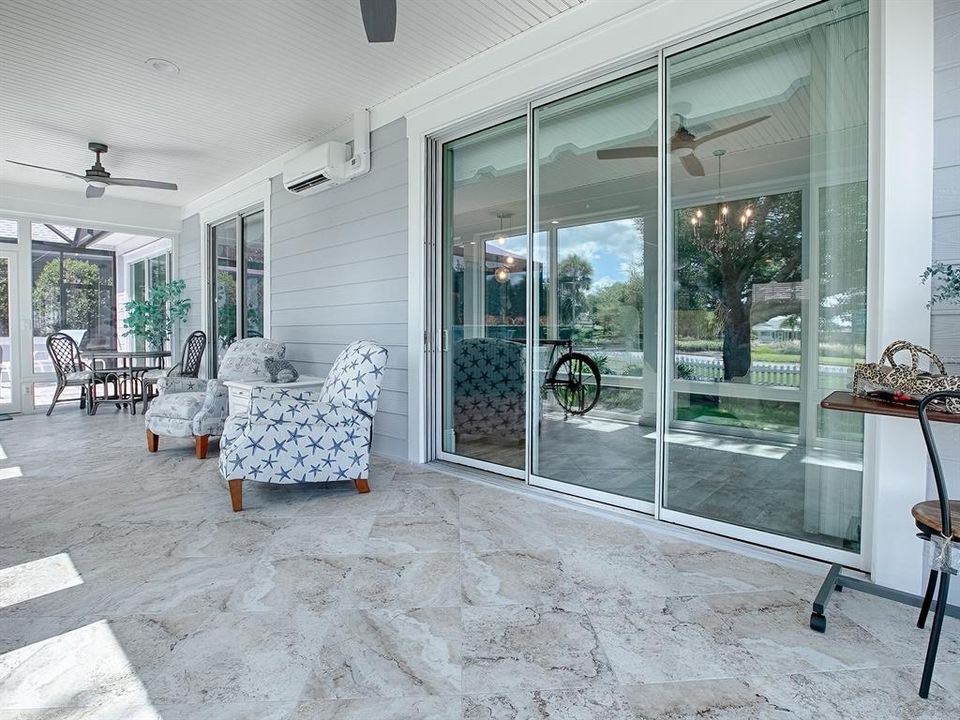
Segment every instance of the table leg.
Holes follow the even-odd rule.
[[[863,579],[842,575],[842,566],[835,564],[830,568],[812,605],[812,612],[810,622],[811,629],[821,633],[825,632],[826,626],[825,610],[834,590],[841,591],[844,587],[878,597],[921,609],[923,605],[923,597],[873,583]],[[953,605],[947,605],[944,614],[951,617],[960,618],[960,607]]]

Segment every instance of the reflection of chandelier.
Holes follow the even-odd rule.
[[[503,223],[504,219],[512,217],[512,213],[502,212],[498,212],[497,216],[499,220],[500,226],[499,232],[494,236],[494,240],[501,246],[506,245],[507,236],[503,228]],[[494,270],[494,277],[497,282],[503,284],[509,280],[510,274],[510,269],[505,265],[502,264]],[[513,258],[508,256],[506,260],[508,264],[513,264]]]
[[[498,233],[494,236],[494,240],[500,245],[505,245],[507,237],[503,227],[503,220],[512,217],[512,213],[504,212],[498,212],[497,215],[500,224]]]
[[[729,220],[730,209],[723,200],[722,189],[722,167],[721,160],[727,151],[723,149],[717,149],[712,154],[717,158],[718,168],[718,186],[716,208],[712,237],[706,238],[708,242],[718,249],[725,245],[730,231]],[[694,237],[697,241],[703,242],[702,227],[704,223],[704,211],[698,207],[693,213],[690,219]],[[748,206],[743,211],[739,218],[739,228],[741,232],[745,231],[753,215],[753,210]]]

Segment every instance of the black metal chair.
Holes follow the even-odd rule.
[[[911,510],[921,538],[933,542],[935,537],[947,546],[948,551],[960,552],[960,546],[949,547],[950,543],[960,542],[960,501],[949,501],[940,458],[927,413],[929,404],[951,398],[960,400],[960,391],[942,391],[929,394],[921,400],[918,410],[920,423],[933,471],[938,499],[916,504]],[[956,573],[947,564],[934,562],[926,587],[917,626],[923,628],[939,581],[939,588],[919,692],[920,697],[927,698],[934,668],[943,621],[947,609],[950,575]]]
[[[159,378],[163,376],[172,376],[196,378],[199,374],[207,341],[205,333],[198,330],[190,334],[184,344],[182,350],[181,359],[179,363],[168,370],[160,368],[148,371],[141,376],[141,400],[145,411],[150,399],[155,396],[153,389],[156,385]]]
[[[91,397],[96,376],[94,372],[81,358],[79,347],[72,337],[63,333],[54,333],[46,338],[46,347],[57,375],[57,386],[51,403],[46,413],[47,417],[51,415],[62,393],[67,386],[81,387],[80,410],[87,408]]]

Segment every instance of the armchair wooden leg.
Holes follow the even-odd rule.
[[[148,452],[154,453],[158,451],[159,440],[159,436],[148,429],[146,432],[146,436],[147,446]]]
[[[366,478],[359,478],[354,481],[357,491],[362,494],[370,491],[369,487],[368,482]]]
[[[205,459],[207,455],[209,438],[209,435],[195,436],[195,446],[197,459]]]
[[[229,479],[228,484],[233,512],[238,512],[242,510],[242,479]]]

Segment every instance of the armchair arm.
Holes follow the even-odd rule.
[[[218,380],[210,380],[198,378],[188,378],[163,376],[157,379],[157,386],[159,394],[168,393],[195,392],[217,392],[218,387],[225,394],[226,388]]]
[[[304,427],[322,425],[330,427],[342,425],[347,426],[364,426],[371,420],[368,416],[352,407],[330,404],[319,400],[320,392],[291,392],[287,390],[262,387],[258,387],[252,392],[248,414],[248,424],[265,424],[288,423],[300,425]]]

